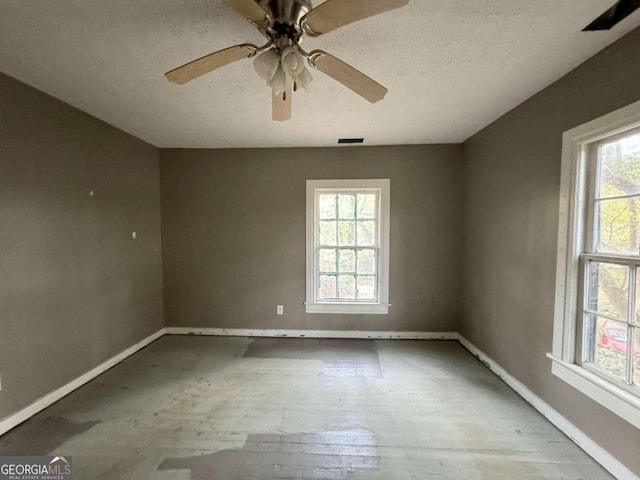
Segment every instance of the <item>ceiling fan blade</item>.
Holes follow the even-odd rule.
[[[255,55],[258,47],[251,44],[242,44],[224,49],[202,57],[175,69],[165,73],[165,77],[171,82],[179,84],[184,84],[194,79],[221,67],[240,60]]]
[[[265,10],[253,0],[224,0],[224,2],[253,24],[261,26],[266,26],[268,22],[267,14]]]
[[[609,30],[620,22],[636,10],[640,8],[640,0],[620,0],[595,20],[593,22],[583,29],[583,31],[592,31]]]
[[[321,50],[316,50],[310,53],[310,61],[311,65],[344,85],[370,102],[375,103],[383,99],[388,91],[385,87],[375,81],[353,67],[333,56]]]
[[[274,91],[272,93],[272,119],[275,121],[286,121],[292,119],[292,108],[293,86],[293,80],[286,74],[285,83],[285,91],[278,94]]]
[[[312,10],[304,16],[301,22],[303,27],[308,34],[312,36],[318,36],[359,20],[363,19],[395,9],[408,5],[409,0],[328,0]]]

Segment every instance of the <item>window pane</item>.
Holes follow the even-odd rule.
[[[624,320],[628,319],[628,298],[629,268],[624,265],[594,262],[589,262],[589,270],[587,300],[587,308],[594,311],[612,316]]]
[[[332,246],[337,245],[336,232],[336,221],[320,221],[320,244]]]
[[[600,182],[598,195],[600,198],[636,194],[640,194],[640,134],[635,134],[612,142],[603,144],[599,152]]]
[[[357,215],[359,219],[371,219],[375,218],[376,202],[376,194],[358,194],[357,199]]]
[[[597,202],[595,212],[597,229],[596,251],[602,253],[615,253],[638,256],[640,252],[640,199],[634,198],[601,200]]]
[[[588,314],[587,329],[586,328],[588,351],[588,362],[618,379],[624,381],[626,377],[627,341],[627,334],[628,328],[626,324]]]
[[[357,287],[358,299],[365,300],[375,300],[375,277],[371,276],[357,276]]]
[[[375,257],[375,251],[372,249],[362,249],[358,250],[357,271],[358,274],[375,274],[375,268],[376,264]]]
[[[375,245],[376,236],[375,235],[375,221],[358,221],[358,246],[371,246]]]
[[[635,317],[632,319],[635,323],[640,325],[640,268],[636,268],[636,280],[635,293],[636,297],[635,302]]]
[[[339,252],[339,271],[342,273],[355,273],[356,259],[356,255],[355,250],[349,250],[341,249]]]
[[[319,270],[323,272],[336,272],[336,260],[337,258],[336,249],[320,249],[319,254]]]
[[[640,387],[640,328],[634,328],[634,367],[633,384]]]
[[[319,290],[318,295],[320,300],[329,300],[337,298],[337,291],[336,284],[337,286],[336,278],[338,277],[331,275],[320,275],[319,282]]]
[[[348,246],[355,245],[355,222],[345,221],[339,221],[338,224],[338,237],[340,246]]]
[[[346,300],[356,300],[356,283],[355,276],[351,275],[339,275],[339,299]]]
[[[319,213],[320,219],[336,219],[336,194],[319,194]]]
[[[342,194],[338,196],[339,200],[339,219],[354,219],[355,217],[356,195],[348,195]]]

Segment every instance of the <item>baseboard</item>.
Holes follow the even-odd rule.
[[[197,328],[186,327],[166,327],[165,333],[169,335],[193,335],[218,336],[263,337],[283,337],[306,338],[332,338],[355,339],[400,339],[407,340],[411,339],[428,340],[457,340],[458,336],[456,332],[409,332],[387,331],[367,331],[345,330],[298,330],[254,329]]]
[[[640,480],[637,476],[565,418],[489,357],[463,336],[458,334],[458,341],[473,355],[477,358],[495,374],[547,419],[611,474],[619,480]]]
[[[0,435],[2,435],[62,398],[116,365],[139,350],[143,348],[165,334],[165,329],[163,328],[123,351],[86,373],[63,386],[41,397],[31,404],[23,409],[0,420]]]

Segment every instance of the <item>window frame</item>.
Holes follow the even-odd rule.
[[[589,195],[596,181],[589,181],[589,165],[593,165],[594,146],[603,141],[640,128],[640,101],[632,104],[567,131],[563,135],[563,142],[560,193],[553,340],[552,352],[548,356],[552,362],[552,373],[640,429],[640,394],[619,384],[582,362],[584,352],[582,328],[582,312],[585,294],[583,270],[590,257],[608,257],[607,255],[587,253],[587,242],[594,233],[588,230],[595,225],[588,217],[593,214],[589,209],[593,202]]]
[[[324,179],[322,180],[307,180],[306,185],[306,294],[305,313],[338,314],[388,314],[389,302],[389,247],[390,225],[390,179]],[[321,192],[356,192],[365,190],[376,190],[378,194],[377,242],[376,285],[378,297],[377,301],[321,301],[317,299],[316,279],[318,275],[316,253],[318,249],[317,231],[318,221],[317,194]]]
[[[595,218],[598,203],[619,199],[634,198],[640,200],[640,193],[613,197],[604,197],[596,190],[599,185],[600,155],[602,146],[629,136],[640,135],[640,128],[632,128],[613,135],[607,136],[597,141],[588,143],[585,147],[586,159],[586,183],[585,192],[587,197],[585,201],[586,209],[584,231],[584,247],[580,257],[580,275],[584,292],[580,297],[581,303],[579,318],[583,320],[582,330],[578,324],[576,341],[579,347],[576,357],[576,362],[584,368],[621,388],[627,390],[634,395],[640,396],[640,385],[633,385],[634,339],[635,329],[640,329],[640,325],[634,321],[637,293],[637,273],[640,268],[640,255],[633,255],[610,252],[599,252],[596,244],[598,237],[598,223]],[[586,315],[593,315],[626,327],[627,331],[627,346],[625,372],[625,380],[621,380],[588,360],[589,353],[587,343],[587,336],[584,331]],[[588,270],[591,262],[599,264],[616,265],[626,267],[628,274],[628,297],[629,295],[627,319],[617,317],[587,308],[589,279]]]

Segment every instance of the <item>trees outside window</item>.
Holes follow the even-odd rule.
[[[388,314],[389,262],[389,231],[390,181],[386,179],[366,179],[341,180],[307,180],[307,290],[305,306],[307,313],[323,313]]]
[[[640,130],[604,139],[589,146],[587,174],[588,191],[585,237],[585,251],[582,257],[582,264],[585,287],[583,314],[583,337],[581,359],[584,365],[627,387],[640,388],[640,287],[640,199]]]

